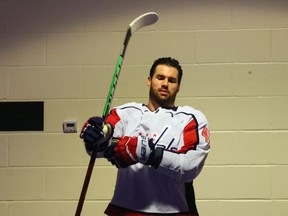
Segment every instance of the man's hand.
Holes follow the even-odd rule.
[[[104,120],[102,118],[98,117],[91,117],[84,124],[80,133],[80,138],[84,140],[85,146],[87,151],[90,152],[96,149],[100,152],[100,151],[104,151],[108,145],[110,139],[113,133],[113,127],[109,124],[105,124]]]
[[[155,145],[152,140],[145,136],[132,137],[127,136],[113,140],[111,145],[109,145],[104,154],[104,155],[111,163],[115,165],[119,168],[125,168],[131,165],[135,164],[139,162],[146,165],[151,165],[156,168],[158,167],[162,159],[163,149],[157,148],[155,150]],[[156,153],[157,151],[157,158],[155,158]]]

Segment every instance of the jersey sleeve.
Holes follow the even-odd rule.
[[[139,104],[134,102],[130,102],[116,107],[111,110],[106,120],[106,123],[110,123],[114,129],[113,137],[133,136],[137,136],[136,131],[137,126],[139,123],[139,119],[141,119],[142,111],[142,104]]]
[[[114,130],[114,132],[113,136],[115,137],[115,133],[121,133],[121,128],[123,128],[122,124],[120,120],[120,116],[118,115],[117,110],[115,107],[114,109],[112,109],[107,117],[106,122],[107,123],[111,124]]]
[[[209,152],[210,148],[210,142],[208,124],[206,117],[200,112],[197,112],[185,127],[182,133],[180,142],[180,148],[176,151],[164,150],[162,160],[157,169],[160,173],[164,174],[176,179],[187,182],[191,181],[198,176],[202,169]]]

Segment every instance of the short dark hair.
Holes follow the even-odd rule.
[[[154,61],[154,62],[150,70],[149,76],[152,78],[155,72],[156,67],[159,65],[165,65],[173,67],[177,69],[178,71],[178,82],[180,85],[182,79],[183,71],[181,66],[178,61],[178,60],[175,59],[170,57],[161,57]]]

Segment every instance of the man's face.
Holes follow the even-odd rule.
[[[150,99],[151,101],[155,102],[161,106],[167,106],[169,107],[174,106],[176,96],[179,91],[180,87],[179,83],[178,82],[178,70],[175,68],[170,66],[164,65],[158,65],[155,70],[155,72],[152,78],[148,76],[148,82],[147,80],[148,87],[150,87],[149,93]]]

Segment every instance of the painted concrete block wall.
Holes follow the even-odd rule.
[[[287,155],[288,123],[288,2],[284,0],[269,1],[227,0],[189,0],[174,1],[170,0],[146,1],[110,0],[106,1],[84,0],[0,0],[0,101],[44,101],[44,132],[0,132],[0,216],[35,215],[74,215],[89,160],[78,134],[63,134],[62,125],[64,120],[75,119],[78,123],[78,132],[86,119],[93,115],[101,115],[116,62],[127,27],[131,20],[144,12],[155,11],[161,16],[157,24],[142,29],[133,36],[129,45],[113,102],[114,106],[130,101],[134,101],[146,103],[148,95],[146,84],[149,69],[154,59],[163,56],[171,56],[177,58],[183,66],[184,74],[180,92],[177,101],[178,105],[189,105],[204,111],[210,123],[212,149],[202,173],[195,181],[195,189],[200,216],[246,215],[253,216],[287,215],[288,203],[288,159]],[[82,215],[103,215],[104,210],[112,195],[117,170],[103,159],[97,159]]]

